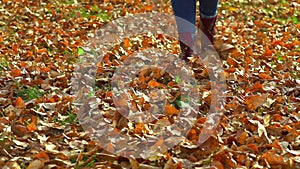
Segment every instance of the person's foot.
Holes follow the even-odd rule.
[[[193,53],[193,49],[192,49],[194,44],[193,37],[192,39],[192,34],[188,32],[183,32],[185,33],[180,33],[179,36],[179,42],[181,50],[180,58],[185,61],[187,62],[190,60],[187,58],[192,57]]]
[[[202,36],[201,40],[203,50],[205,47],[206,49],[212,47],[213,47],[214,38],[215,32],[215,25],[217,17],[216,15],[215,17],[211,18],[201,18],[202,26],[201,30],[203,31],[204,35],[206,35],[207,38],[203,38]]]

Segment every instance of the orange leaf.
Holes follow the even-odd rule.
[[[41,159],[39,160],[44,160],[48,161],[49,159],[49,157],[47,153],[45,152],[47,151],[43,151],[39,153],[35,155],[34,154],[34,158]]]
[[[23,68],[27,66],[27,63],[23,61],[20,62],[21,67],[23,67]]]
[[[276,101],[279,103],[284,103],[285,99],[284,100],[284,96],[280,95],[281,96],[277,96]]]
[[[114,6],[112,5],[106,5],[102,7],[104,10],[109,10],[109,11],[114,9]]]
[[[27,127],[30,132],[32,131],[36,131],[37,129],[36,125],[37,121],[37,120],[36,116],[32,116],[32,120],[31,118],[32,121]]]
[[[260,73],[258,76],[263,79],[265,80],[269,80],[273,78],[269,75],[265,73]]]
[[[160,87],[161,85],[161,84],[155,81],[152,80],[148,82],[148,86],[152,87],[150,88]]]
[[[105,94],[105,98],[112,98],[113,96],[111,91],[109,91]]]
[[[238,64],[235,60],[230,58],[229,56],[227,59],[228,64],[234,67],[237,67],[238,65]]]
[[[269,165],[282,165],[284,164],[284,160],[282,156],[279,155],[272,151],[270,151],[268,152],[263,154],[262,157],[264,159],[268,162]]]
[[[268,57],[272,56],[273,52],[272,50],[271,50],[267,47],[264,53],[263,52],[263,56]]]
[[[242,145],[246,144],[247,139],[248,137],[248,133],[246,132],[244,132],[240,134],[237,139],[238,143],[240,143]]]
[[[276,148],[282,152],[283,150],[278,140],[277,139],[273,142],[272,147],[275,148]]]
[[[34,56],[33,55],[33,53],[31,51],[27,51],[24,53],[30,57]]]
[[[239,106],[238,105],[237,103],[229,103],[225,105],[225,108],[228,109],[235,109]]]
[[[145,9],[147,11],[151,11],[153,9],[153,5],[147,5],[142,8]]]
[[[141,136],[144,134],[142,133],[147,133],[147,130],[145,124],[137,124],[135,127],[135,131],[134,129],[135,133],[136,134],[137,134]]]
[[[176,108],[169,104],[168,103],[165,107],[164,112],[166,115],[178,115],[179,114],[179,110],[176,109]]]
[[[69,157],[62,153],[58,154],[55,156],[59,159],[64,160],[68,160],[69,158]]]
[[[246,64],[249,64],[247,65],[252,64],[252,59],[250,57],[246,57],[245,60]]]
[[[201,118],[197,119],[197,123],[204,124],[206,122],[207,118],[205,117],[199,117]]]
[[[21,74],[21,70],[19,69],[15,69],[11,70],[11,75],[14,77],[20,76]]]
[[[257,107],[258,107],[263,104],[266,100],[267,99],[267,95],[265,93],[264,95],[260,95],[262,96],[258,95],[250,96],[245,99],[245,102],[248,108],[253,111],[257,109]]]
[[[234,50],[231,54],[231,55],[233,58],[237,58],[242,56],[242,52],[241,54],[238,50]]]
[[[236,161],[240,164],[244,164],[246,160],[246,155],[242,154],[238,155],[237,154]]]
[[[19,49],[17,45],[13,45],[12,47],[14,54],[17,54],[18,53],[18,49]]]
[[[258,153],[259,151],[259,150],[256,144],[248,144],[247,147],[255,153]]]
[[[46,68],[41,68],[41,71],[46,73],[50,71],[51,69],[48,67],[44,67]]]
[[[197,140],[198,138],[198,137],[197,133],[195,129],[192,129],[188,132],[187,137],[189,140]]]
[[[25,107],[25,103],[21,97],[18,97],[15,102],[15,107],[18,108],[24,108]]]
[[[272,120],[278,122],[284,119],[283,118],[281,115],[277,114],[275,114],[274,116],[273,114]]]
[[[40,49],[35,52],[39,53],[42,53],[47,51],[47,49],[45,48],[41,49]]]
[[[131,45],[129,38],[125,38],[124,41],[124,47],[128,48],[132,46]]]
[[[148,40],[146,39],[144,39],[141,44],[142,44],[143,47],[148,47],[149,45]]]
[[[262,91],[260,92],[264,91],[263,86],[263,84],[257,83],[253,85],[250,89],[250,91],[254,92],[258,91]]]
[[[120,64],[118,61],[114,59],[113,61],[112,61],[114,66],[119,66]]]
[[[252,56],[253,54],[253,50],[251,49],[247,49],[245,53],[248,55],[246,56]]]

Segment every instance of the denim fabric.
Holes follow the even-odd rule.
[[[183,20],[187,21],[194,25],[196,24],[196,0],[171,0],[172,4],[172,6],[175,16],[176,16],[183,19],[176,19],[178,29],[178,33],[189,32],[194,36],[195,32],[196,28],[194,27],[187,26]],[[216,16],[217,14],[218,0],[199,0],[200,2],[200,14],[202,18],[211,18]]]

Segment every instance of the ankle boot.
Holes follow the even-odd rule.
[[[210,43],[205,40],[204,41],[202,37],[202,44],[204,48],[210,45],[213,45],[215,32],[215,24],[217,17],[216,15],[215,17],[211,18],[201,18],[202,25],[202,29],[201,29],[203,32],[207,37],[210,42]]]
[[[187,32],[183,32],[185,33],[180,33],[179,36],[179,40],[181,51],[180,58],[188,62],[189,61],[188,57],[191,57],[193,54],[193,49],[192,49],[194,44],[193,39],[191,33]]]

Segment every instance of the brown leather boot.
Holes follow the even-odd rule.
[[[185,33],[180,33],[179,36],[179,40],[181,51],[180,58],[188,62],[189,61],[188,57],[191,57],[193,54],[193,48],[192,50],[194,43],[192,36],[190,32],[183,32]]]
[[[202,44],[203,48],[205,48],[209,46],[209,45],[213,45],[215,32],[215,25],[217,17],[216,15],[215,17],[211,18],[201,18],[202,26],[201,30],[203,31],[203,32],[207,37],[210,42],[210,44],[207,40],[203,40],[203,37],[202,40]]]

